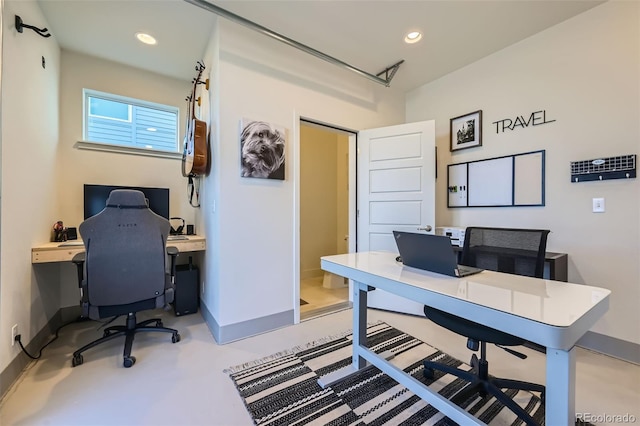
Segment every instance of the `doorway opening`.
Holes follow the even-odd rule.
[[[307,121],[300,120],[300,238],[299,252],[300,272],[299,276],[300,312],[300,320],[305,320],[351,307],[349,287],[348,280],[321,270],[320,260],[322,256],[347,253],[351,251],[355,221],[350,217],[354,212],[355,186],[352,182],[355,178],[354,161],[355,134],[346,131]]]

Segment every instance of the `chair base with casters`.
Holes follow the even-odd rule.
[[[528,426],[538,426],[537,422],[520,406],[501,390],[509,389],[538,392],[543,405],[545,398],[545,386],[537,384],[521,381],[491,377],[488,372],[488,363],[486,359],[486,342],[493,343],[506,350],[522,358],[527,356],[503,347],[500,345],[510,346],[521,345],[524,340],[512,335],[478,324],[430,307],[425,306],[424,311],[426,316],[435,323],[451,330],[468,338],[467,347],[474,351],[480,350],[480,358],[473,354],[471,360],[471,371],[463,370],[449,365],[427,360],[423,361],[425,379],[435,379],[435,371],[441,371],[469,382],[459,393],[453,396],[452,401],[458,405],[462,404],[471,397],[479,393],[482,398],[488,395],[493,396]]]
[[[150,319],[137,323],[135,313],[127,314],[126,325],[111,326],[105,329],[102,337],[84,346],[73,353],[72,364],[73,367],[83,364],[83,357],[82,353],[89,349],[118,337],[125,336],[125,343],[123,357],[123,364],[125,368],[129,368],[135,364],[136,359],[131,353],[133,341],[136,333],[143,332],[164,332],[172,334],[171,339],[172,343],[176,343],[180,341],[180,335],[177,330],[170,328],[164,327],[160,319]]]

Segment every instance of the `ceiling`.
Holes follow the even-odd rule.
[[[271,1],[221,1],[207,0],[215,5],[371,74],[377,74],[400,60],[404,60],[390,86],[404,92],[416,88],[604,2],[588,0],[514,0],[372,1],[368,0],[348,1]],[[191,80],[196,60],[201,58],[208,42],[215,14],[181,0],[37,0],[40,4],[51,31],[62,48],[88,54],[186,80]],[[139,30],[154,35],[159,42],[155,47],[144,46],[133,37]],[[417,29],[425,34],[419,43],[408,45],[403,40],[405,33]],[[321,61],[309,54],[308,61]]]

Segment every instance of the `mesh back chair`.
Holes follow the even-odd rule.
[[[128,368],[135,364],[135,357],[130,355],[135,334],[144,331],[165,332],[170,333],[173,344],[181,340],[177,330],[163,327],[161,319],[152,319],[137,323],[136,312],[166,307],[173,301],[176,248],[165,246],[170,227],[169,221],[153,213],[148,207],[143,192],[131,190],[113,190],[108,198],[106,208],[96,215],[85,220],[79,227],[86,251],[75,258],[81,290],[82,316],[95,320],[126,315],[126,324],[105,328],[103,337],[84,346],[73,353],[72,363],[74,367],[83,363],[83,352],[100,344],[120,336],[126,337],[122,364]],[[170,256],[171,264],[167,274],[167,252]]]
[[[529,426],[534,426],[538,424],[530,415],[501,390],[512,389],[539,392],[543,403],[545,389],[542,385],[515,380],[495,378],[488,375],[488,363],[486,359],[486,343],[492,343],[512,354],[524,359],[526,355],[504,346],[524,345],[526,340],[430,307],[424,306],[424,315],[437,324],[467,338],[467,347],[474,352],[480,350],[480,358],[473,354],[471,360],[472,369],[468,371],[433,361],[424,361],[424,376],[431,379],[435,378],[436,370],[454,375],[470,383],[454,397],[453,401],[460,404],[477,395],[483,396],[492,395],[514,413]],[[465,265],[501,272],[542,278],[543,274],[547,238],[549,230],[468,227],[466,231],[461,263]]]
[[[465,239],[461,262],[463,265],[472,266],[494,271],[541,278],[543,277],[547,235],[549,231],[545,230],[469,227],[465,234]]]

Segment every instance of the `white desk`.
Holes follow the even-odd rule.
[[[456,315],[523,338],[546,347],[546,392],[545,419],[547,425],[567,425],[575,423],[575,358],[574,345],[608,310],[610,290],[601,288],[486,271],[464,278],[454,278],[405,266],[395,261],[396,254],[382,252],[365,252],[322,257],[321,266],[323,270],[354,280],[353,315],[353,360],[350,372],[363,368],[367,360],[459,424],[483,424],[477,419],[453,404],[415,379],[366,348],[367,294],[371,286]],[[320,379],[325,383],[329,383],[340,375]]]
[[[63,262],[70,261],[76,253],[84,252],[84,245],[65,245],[64,243],[50,242],[32,247],[32,264],[40,263],[59,262]],[[206,248],[206,240],[204,236],[190,235],[186,239],[178,240],[169,240],[166,245],[176,247],[181,252],[204,251]]]

